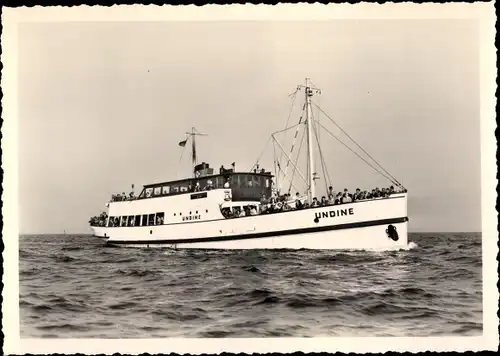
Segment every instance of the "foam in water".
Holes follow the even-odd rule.
[[[414,242],[409,242],[408,247],[407,245],[407,250],[412,250],[418,248],[418,244]]]

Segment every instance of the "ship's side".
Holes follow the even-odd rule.
[[[107,238],[107,228],[103,226],[91,226],[90,228],[92,232],[92,236],[98,237],[101,238]]]
[[[160,213],[164,220],[162,225],[108,227],[104,233],[110,238],[106,242],[114,245],[129,246],[168,247],[179,248],[270,249],[389,249],[407,246],[407,194],[395,194],[389,197],[342,204],[227,219],[220,212],[220,205],[228,191],[224,189],[216,189],[202,194],[200,199],[200,193],[184,194],[176,196],[114,203],[110,208],[110,216],[143,216]],[[253,202],[241,202],[246,205]]]

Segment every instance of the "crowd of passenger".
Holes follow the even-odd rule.
[[[99,216],[94,216],[89,219],[89,222],[90,226],[97,227],[102,227],[106,226],[106,223],[108,216],[106,212],[102,212]]]
[[[128,196],[127,196],[125,192],[121,192],[123,193],[112,194],[111,201],[114,202],[120,201],[135,200],[136,198],[134,192],[130,192]]]
[[[307,201],[307,196],[302,196],[297,192],[294,198],[288,192],[282,195],[273,193],[268,199],[263,193],[260,203],[260,211],[257,210],[257,206],[251,204],[241,207],[233,207],[232,211],[228,208],[223,208],[221,211],[225,218],[231,218],[281,212],[325,206],[338,205],[366,200],[386,198],[393,194],[401,193],[405,193],[407,189],[395,189],[393,185],[388,188],[375,188],[370,191],[357,188],[355,192],[351,193],[346,189],[342,192],[335,192],[331,185],[328,190],[328,194],[320,199],[314,197],[310,205]]]

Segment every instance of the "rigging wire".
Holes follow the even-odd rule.
[[[299,128],[300,128],[299,125],[301,125],[304,113],[305,108],[305,104],[304,104],[298,124],[297,124],[292,127],[297,127],[297,131],[296,129],[294,140],[293,140],[291,149],[290,154],[292,154],[296,139]],[[290,158],[287,157],[288,159],[284,173],[285,175],[290,162]],[[282,163],[282,157],[284,152],[281,153],[279,162]]]
[[[319,141],[319,137],[317,128],[313,125],[313,131],[315,135],[317,142],[320,155],[322,169],[324,177],[325,187],[325,192],[329,193],[328,192],[328,186],[330,182],[327,169],[326,170],[326,165]],[[311,121],[315,124],[315,120]]]
[[[349,146],[342,141],[331,132],[327,129],[321,124],[319,124],[324,130],[336,139],[347,148],[362,160],[368,165],[373,168],[376,172],[383,176],[390,181],[395,184],[396,184],[392,179],[385,174],[381,172],[367,161],[356,152],[349,147]]]
[[[292,173],[292,178],[291,176],[290,184],[288,189],[288,193],[290,193],[294,176],[297,169],[298,161],[300,156],[300,152],[304,141],[306,130],[304,130],[302,134],[302,135],[299,148],[297,155],[297,157],[294,165],[294,169]],[[295,186],[293,187],[297,190],[295,187]]]
[[[282,132],[287,130],[288,129],[289,121],[290,121],[294,106],[297,95],[297,94],[300,89],[298,86],[295,91],[291,94],[290,93],[289,98],[291,95],[292,99],[292,103],[287,120],[285,127],[285,130],[282,130]],[[280,155],[279,162],[281,162],[283,154],[282,152]]]
[[[279,142],[274,136],[272,136],[274,140],[274,141],[283,152],[288,156],[285,151],[284,149]],[[301,178],[304,182],[307,182],[306,178],[304,177],[298,168],[297,167],[297,172],[298,172]],[[279,166],[281,170],[281,167],[279,165],[279,161],[278,163],[278,167]],[[291,161],[290,157],[286,157],[290,160]]]
[[[321,124],[319,120],[314,119],[314,114],[313,117],[314,131],[317,139],[317,143],[320,154],[320,157],[324,166],[324,172],[326,172],[325,180],[326,179],[328,179],[328,185],[330,185],[332,181],[327,168],[326,162],[324,158],[320,143],[320,131],[318,126],[316,126]],[[328,188],[327,191],[328,193]]]
[[[301,124],[301,120],[300,120],[298,125],[297,125],[297,131],[296,129],[295,134],[290,151],[290,157],[294,156],[293,155],[293,152],[295,144],[298,134],[300,127],[299,125]],[[284,173],[285,175],[287,171],[289,166],[290,160],[288,160],[284,171]]]
[[[253,165],[249,171],[250,172],[258,165],[260,160],[265,152],[270,141],[271,141],[271,137],[269,137],[263,150],[257,159],[256,163]]]
[[[272,135],[276,135],[285,131],[290,130],[300,125],[301,123],[300,121],[299,123],[284,129],[277,131],[273,133],[272,134]]]
[[[372,159],[374,163],[375,163],[390,177],[391,177],[390,181],[399,186],[403,188],[404,188],[402,184],[384,168],[370,155],[350,136],[327,114],[320,108],[317,104],[313,103],[322,113],[340,129],[344,134],[362,150],[368,157]],[[323,124],[321,126],[324,128]]]
[[[294,184],[293,183],[293,176],[290,180],[290,178],[284,174],[284,178],[285,178],[290,182],[290,186],[293,186],[294,189],[298,191],[298,190]],[[282,169],[280,168],[279,168],[280,170]],[[279,189],[278,191],[280,191]],[[289,190],[290,192],[290,189]]]

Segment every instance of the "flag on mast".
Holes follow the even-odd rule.
[[[187,138],[186,140],[179,142],[179,146],[184,147],[186,145],[187,141]]]

